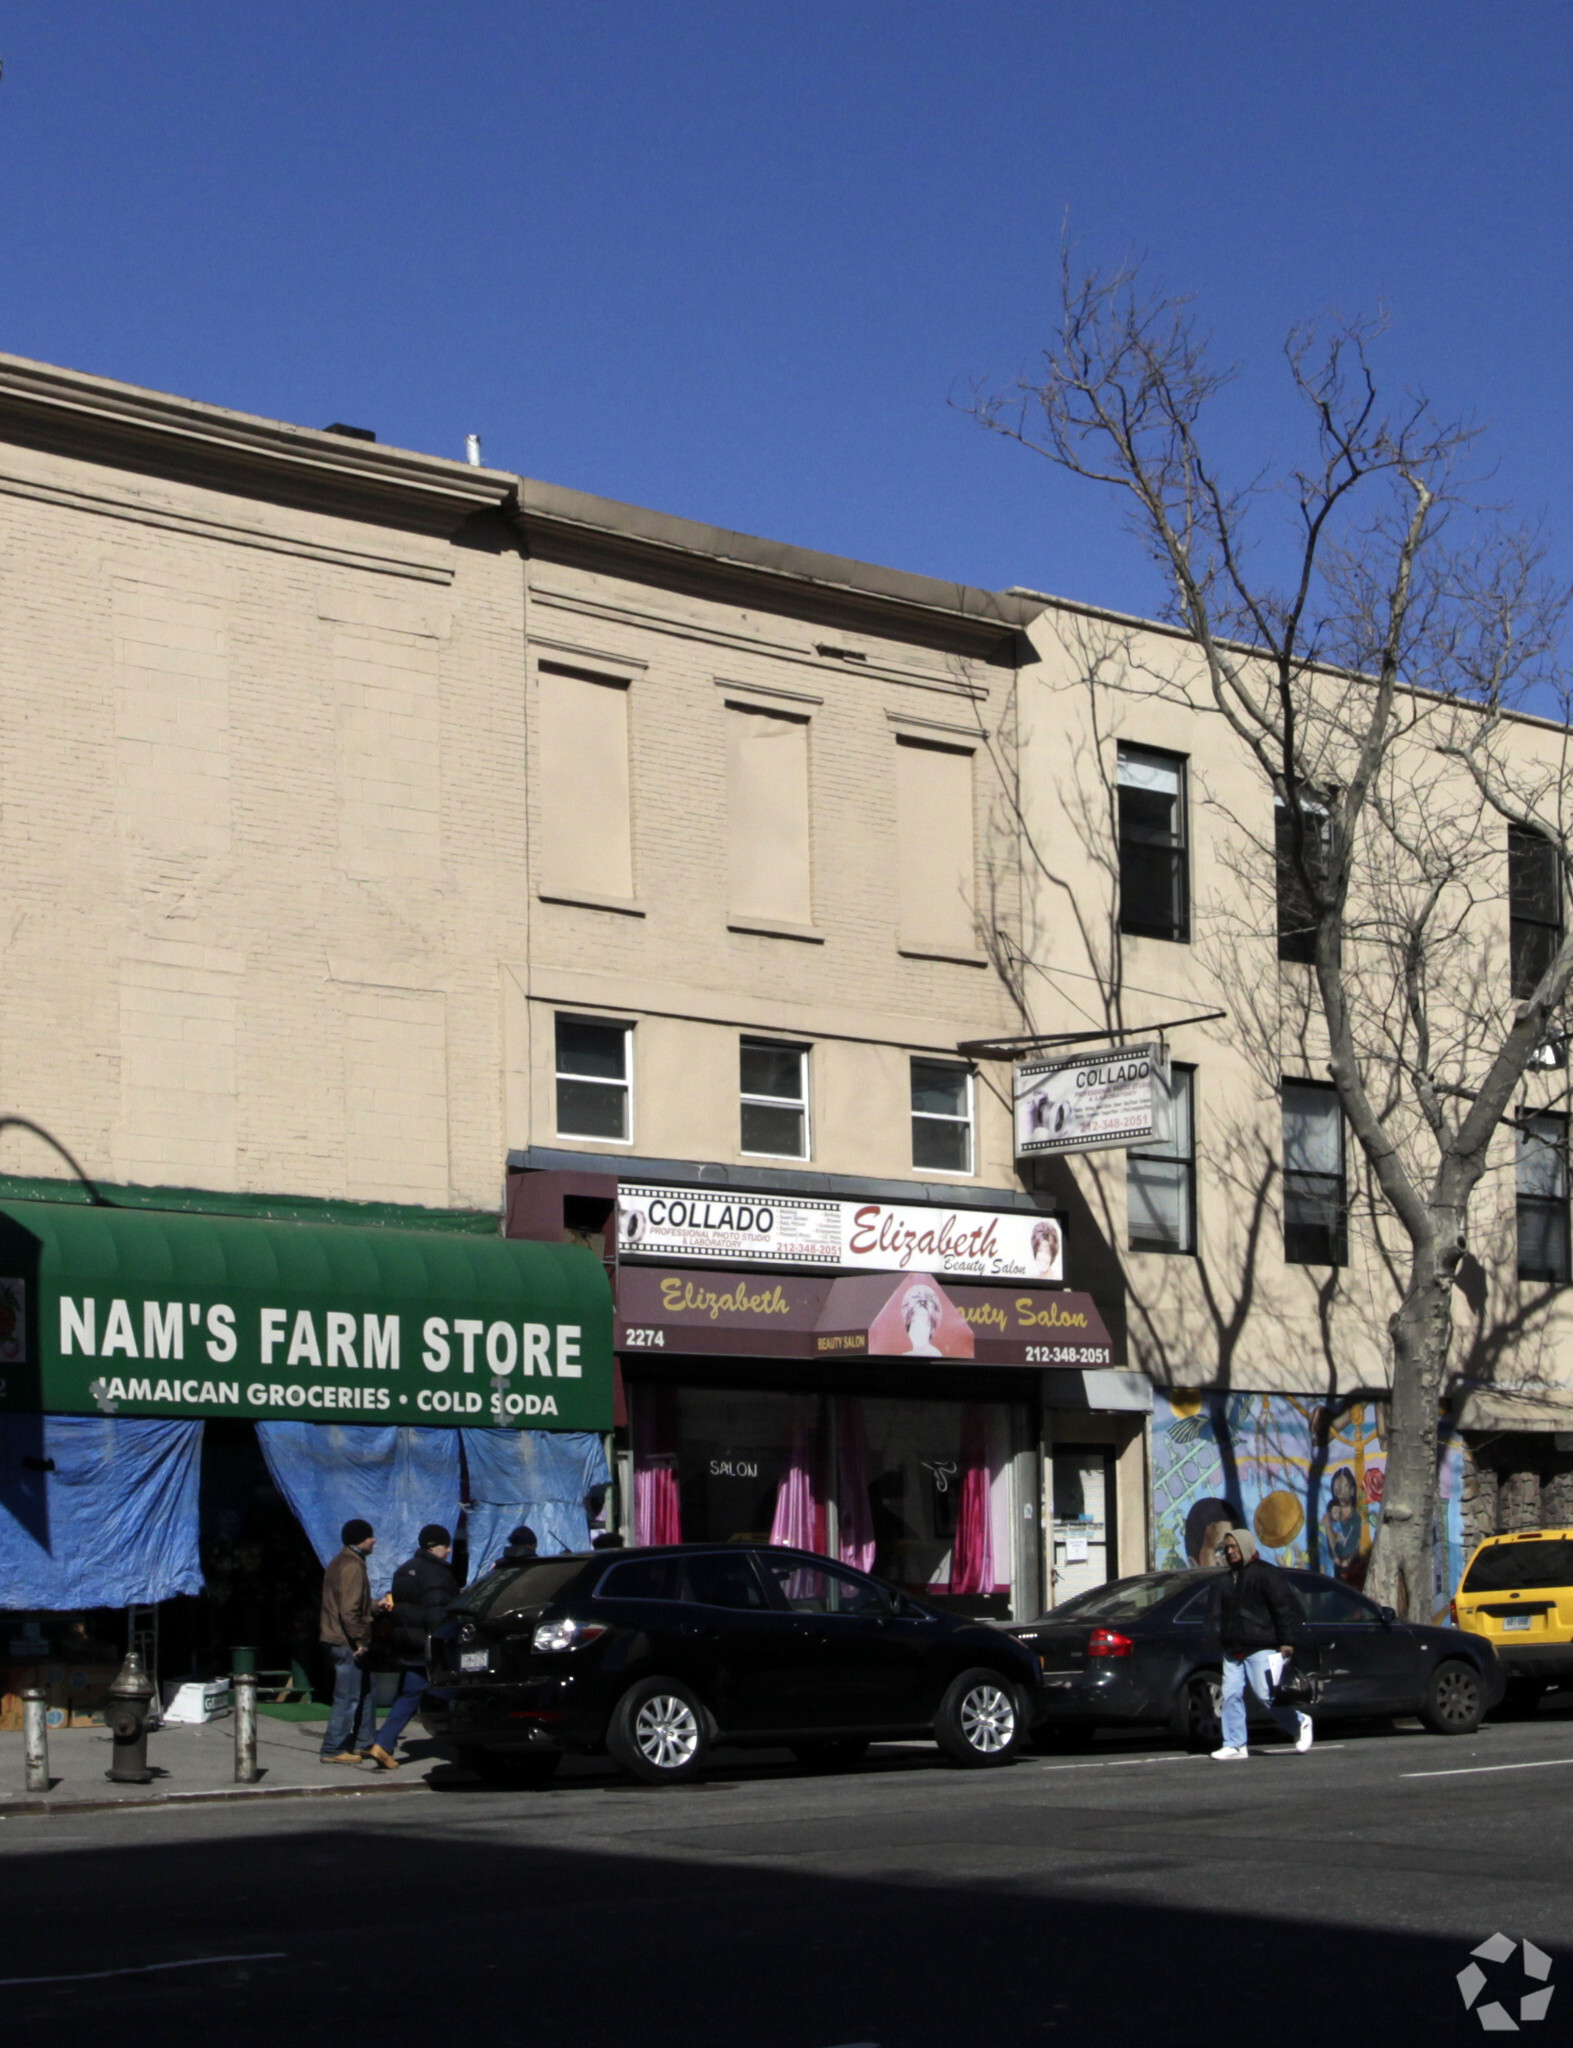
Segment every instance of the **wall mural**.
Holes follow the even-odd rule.
[[[1381,1509],[1386,1461],[1386,1404],[1367,1400],[1330,1402],[1279,1394],[1243,1394],[1155,1389],[1152,1450],[1154,1561],[1161,1568],[1216,1564],[1222,1533],[1236,1523],[1251,1526],[1268,1561],[1322,1571],[1361,1587]],[[1442,1620],[1466,1560],[1462,1512],[1466,1450],[1444,1429],[1438,1498],[1434,1615]]]

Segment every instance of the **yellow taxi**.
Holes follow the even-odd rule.
[[[1507,1706],[1531,1710],[1545,1689],[1573,1683],[1573,1528],[1526,1531],[1487,1537],[1472,1555],[1451,1606],[1456,1627],[1488,1638],[1508,1676]]]

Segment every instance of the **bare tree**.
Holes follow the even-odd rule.
[[[974,399],[974,416],[1076,476],[1116,488],[1165,583],[1170,617],[1195,647],[1197,680],[1145,679],[1215,709],[1265,785],[1261,818],[1239,820],[1242,877],[1269,898],[1253,936],[1281,932],[1284,902],[1300,935],[1307,1055],[1325,1064],[1366,1167],[1367,1222],[1392,1281],[1391,1403],[1384,1505],[1367,1586],[1402,1612],[1429,1616],[1440,1406],[1449,1370],[1455,1285],[1470,1248],[1470,1205],[1488,1165],[1488,1150],[1573,983],[1573,939],[1564,937],[1511,979],[1502,942],[1506,834],[1510,827],[1547,848],[1559,892],[1573,882],[1573,817],[1566,681],[1558,662],[1565,599],[1545,586],[1538,543],[1470,501],[1466,465],[1477,430],[1437,418],[1423,397],[1385,402],[1372,367],[1376,326],[1348,321],[1296,330],[1285,345],[1289,378],[1308,428],[1305,464],[1229,485],[1204,446],[1203,415],[1234,372],[1218,365],[1186,299],[1146,288],[1137,268],[1080,274],[1067,248],[1062,261],[1062,314],[1038,375]],[[1525,745],[1525,707],[1546,717],[1533,745]]]

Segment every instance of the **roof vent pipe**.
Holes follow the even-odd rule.
[[[481,437],[475,433],[471,433],[466,436],[466,459],[470,466],[480,467],[482,462],[482,450]]]

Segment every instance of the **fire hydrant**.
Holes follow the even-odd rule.
[[[113,1743],[113,1762],[105,1777],[116,1783],[146,1784],[152,1781],[154,1774],[147,1764],[148,1717],[154,1691],[138,1651],[130,1650],[110,1690],[107,1720]]]

